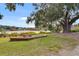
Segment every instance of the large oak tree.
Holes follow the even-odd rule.
[[[33,4],[34,6],[36,6],[36,9],[39,10],[37,12],[35,12],[35,14],[34,14],[28,18],[28,20],[38,20],[39,23],[40,21],[43,22],[43,25],[45,23],[46,26],[47,26],[46,24],[51,24],[51,25],[54,24],[55,22],[58,22],[62,27],[63,28],[63,32],[70,32],[71,28],[72,25],[75,21],[78,20],[79,17],[79,4],[78,3],[48,3],[48,4],[46,3],[44,4],[44,3],[41,3],[41,4]],[[43,14],[43,17],[39,17],[39,16],[38,17],[36,15],[39,11],[42,10],[42,12],[46,12]],[[39,14],[42,15],[42,13]],[[46,22],[46,21],[48,21]],[[38,19],[37,19],[38,18]],[[40,19],[40,20],[39,19]],[[40,26],[40,25],[39,26]]]

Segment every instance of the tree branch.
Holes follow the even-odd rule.
[[[73,24],[75,21],[79,19],[79,15],[78,15],[72,19],[71,20],[69,23],[69,24]]]
[[[63,20],[58,22],[61,23],[59,24],[64,25],[64,21]]]

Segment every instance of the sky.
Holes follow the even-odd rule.
[[[34,5],[33,7],[31,3],[26,3],[23,7],[19,6],[17,6],[16,10],[11,12],[9,10],[5,9],[5,5],[1,3],[0,4],[0,13],[4,15],[3,19],[0,20],[0,25],[6,25],[10,26],[23,27],[29,28],[32,27],[34,28],[35,27],[34,22],[32,23],[27,24],[26,21],[27,17],[30,16],[30,15],[35,9]],[[79,21],[78,19],[75,23],[75,24],[78,23],[79,23]]]
[[[34,5],[33,7],[31,3],[29,3],[25,4],[22,8],[22,6],[17,6],[16,10],[11,12],[7,9],[5,9],[5,5],[1,3],[0,4],[0,13],[4,15],[3,19],[0,20],[0,25],[7,25],[11,26],[24,27],[28,28],[29,27],[35,27],[34,22],[32,23],[27,24],[26,21],[27,17],[35,10]]]

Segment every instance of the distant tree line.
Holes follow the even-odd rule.
[[[4,25],[0,25],[0,31],[14,31],[23,30],[27,30],[27,28],[23,27],[22,27],[10,26]]]

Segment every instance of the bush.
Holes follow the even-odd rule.
[[[16,37],[20,35],[17,33],[12,33],[8,35],[11,37]]]
[[[51,32],[45,32],[41,31],[40,34],[49,34]]]
[[[4,34],[0,34],[0,37],[6,37],[6,35]]]
[[[71,32],[79,32],[79,30],[71,30]]]
[[[8,34],[4,31],[3,31],[0,33],[0,37],[8,37]]]
[[[21,35],[36,35],[38,33],[32,32],[26,32],[24,33],[19,34]]]

